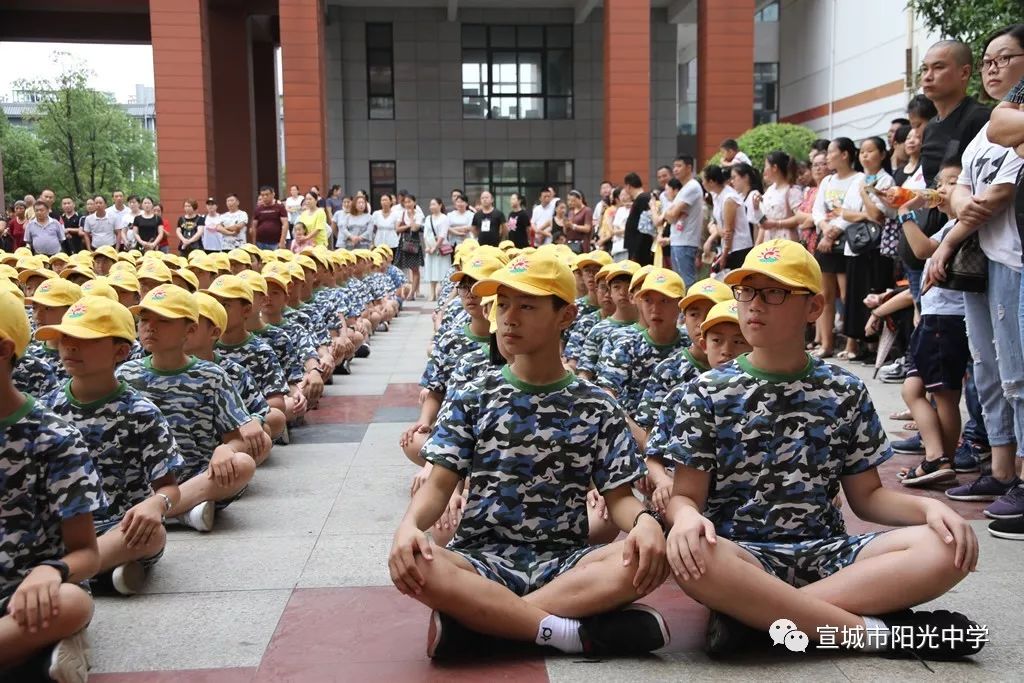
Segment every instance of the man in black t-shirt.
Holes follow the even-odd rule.
[[[923,93],[936,107],[938,114],[925,126],[921,150],[921,164],[925,181],[930,185],[937,174],[943,160],[952,157],[961,158],[965,149],[989,119],[991,111],[966,94],[971,74],[973,59],[970,48],[962,42],[951,40],[943,40],[931,46],[921,62],[921,82]]]
[[[629,173],[624,178],[624,185],[623,189],[632,199],[633,203],[625,224],[624,235],[624,244],[630,259],[642,265],[653,265],[653,254],[651,250],[653,240],[652,236],[639,232],[638,228],[641,216],[646,211],[650,211],[651,199],[651,194],[644,191],[642,179],[635,173]]]
[[[61,200],[62,215],[57,218],[64,224],[66,239],[66,248],[68,253],[73,254],[86,248],[86,243],[80,228],[82,218],[76,211],[74,202],[70,197],[66,197]]]
[[[473,214],[472,224],[474,234],[480,245],[486,245],[497,246],[506,237],[506,229],[505,218],[502,212],[494,208],[492,194],[485,190],[480,195],[481,209]]]

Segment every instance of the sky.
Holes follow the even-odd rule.
[[[6,99],[10,97],[14,82],[23,79],[53,78],[59,74],[60,69],[52,58],[54,53],[63,51],[71,55],[72,60],[81,61],[93,72],[90,85],[97,90],[113,93],[117,100],[123,102],[135,95],[135,84],[153,85],[152,49],[150,45],[115,45],[72,43],[0,42],[0,82],[0,99]]]

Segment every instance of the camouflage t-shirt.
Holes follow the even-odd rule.
[[[443,311],[440,324],[434,338],[435,341],[443,334],[453,329],[457,329],[468,323],[470,319],[470,315],[465,310],[459,297],[457,297],[447,304]]]
[[[157,406],[123,382],[117,391],[109,396],[84,404],[73,398],[69,383],[42,400],[60,417],[79,429],[100,475],[104,492],[108,501],[106,508],[93,516],[97,525],[122,519],[129,509],[153,495],[151,482],[181,468],[183,461],[166,420]]]
[[[599,386],[614,392],[620,404],[629,416],[636,414],[645,384],[658,363],[686,344],[686,337],[679,333],[673,342],[666,344],[655,344],[646,330],[639,334],[619,335],[606,341],[603,348],[595,379]]]
[[[37,341],[33,341],[26,348],[23,357],[33,356],[48,364],[52,369],[54,377],[59,386],[71,378],[68,374],[60,359],[58,350],[49,346],[44,342]],[[38,393],[35,395],[42,395]]]
[[[325,345],[331,343],[331,336],[328,328],[323,319],[323,314],[313,301],[303,302],[297,312],[305,315],[308,322],[307,329],[315,341],[319,345]]]
[[[564,357],[569,360],[578,360],[581,353],[584,341],[588,336],[597,323],[603,319],[603,313],[599,310],[594,310],[585,314],[578,316],[569,330],[569,337],[563,352]]]
[[[646,430],[653,428],[667,396],[671,390],[690,381],[710,368],[694,358],[688,348],[681,348],[656,365],[644,388],[634,419],[639,426]]]
[[[563,380],[547,386],[532,386],[519,381],[506,366],[488,371],[453,393],[438,416],[436,427],[422,451],[426,460],[470,478],[464,515],[453,542],[454,547],[469,548],[493,545],[528,545],[538,551],[577,548],[587,544],[588,530],[586,496],[591,481],[601,493],[626,485],[647,474],[622,411],[608,395],[590,383],[568,372]]]
[[[816,359],[809,359],[805,371],[792,376],[769,375],[752,367],[746,355],[703,374],[687,385],[676,403],[667,402],[663,418],[673,421],[664,453],[679,464],[711,473],[711,485],[705,515],[714,523],[719,534],[729,539],[776,542],[831,538],[846,534],[843,519],[833,500],[840,490],[840,477],[861,473],[888,460],[893,455],[868,392],[860,379],[845,370]]]
[[[318,358],[317,345],[306,329],[301,324],[298,318],[290,318],[284,317],[279,324],[271,324],[274,326],[285,331],[289,336],[296,350],[296,353],[304,374],[305,362],[312,358]]]
[[[237,429],[251,418],[227,373],[215,364],[193,357],[185,367],[174,371],[162,371],[152,368],[152,357],[137,361],[130,361],[120,366],[117,371],[118,376],[153,402],[166,418],[184,461],[184,466],[179,473],[179,482],[194,476],[207,468],[214,450],[221,445],[224,435]]]
[[[490,359],[490,344],[475,347],[461,356],[458,360],[448,379],[448,393],[455,391],[464,385],[479,378],[483,374],[494,367]]]
[[[14,413],[0,420],[0,602],[10,596],[30,571],[42,561],[60,559],[66,552],[63,542],[61,525],[64,520],[103,509],[107,502],[87,446],[78,430],[35,401],[31,396],[26,396],[26,402]]]
[[[216,350],[221,356],[237,363],[246,369],[256,381],[260,392],[266,397],[289,392],[283,369],[273,349],[256,335],[249,333],[245,341],[238,344],[229,345],[218,341],[216,345]]]
[[[402,270],[393,265],[390,265],[387,270],[387,274],[393,285],[393,291],[396,290],[404,284],[407,280],[405,275]],[[448,270],[448,275],[455,271],[453,266]]]
[[[134,340],[131,344],[131,349],[125,361],[138,360],[146,357],[147,354],[144,348],[138,340]]]
[[[242,400],[245,407],[250,416],[259,419],[262,423],[266,419],[270,406],[255,380],[246,368],[218,353],[214,353],[214,362],[226,372]]]
[[[578,310],[578,316],[582,316],[598,310],[600,307],[591,303],[590,302],[587,294],[574,300]]]
[[[620,321],[610,317],[597,322],[583,340],[577,359],[577,371],[596,372],[603,345],[610,336],[624,330],[635,329],[635,323]]]
[[[12,379],[17,390],[23,393],[40,396],[44,396],[60,387],[56,373],[52,365],[46,357],[38,355],[30,355],[26,354],[17,360],[12,371]]]
[[[280,327],[268,324],[258,330],[254,330],[253,333],[272,348],[285,374],[288,384],[298,383],[304,376],[304,359],[300,358],[295,346],[289,333]]]
[[[433,347],[419,385],[433,392],[444,395],[449,385],[451,375],[460,358],[472,350],[479,348],[489,348],[489,337],[479,337],[472,334],[468,325],[459,329],[450,331],[440,337]]]

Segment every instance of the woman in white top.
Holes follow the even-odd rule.
[[[763,187],[760,176],[750,164],[744,163],[738,163],[729,167],[731,185],[743,199],[743,204],[752,237],[757,237],[761,224],[764,220],[764,215],[761,209],[761,201],[763,197]]]
[[[291,185],[289,189],[289,194],[284,203],[286,211],[288,215],[289,229],[289,242],[291,238],[291,229],[298,220],[300,214],[303,206],[304,198],[297,185]]]
[[[867,352],[858,348],[858,342],[866,341],[865,328],[871,313],[863,302],[869,293],[881,293],[895,286],[894,263],[892,259],[881,254],[878,245],[855,255],[847,241],[846,249],[846,297],[844,306],[843,331],[847,338],[847,350],[836,357],[849,360],[858,359]],[[895,216],[895,212],[877,195],[869,194],[867,187],[872,186],[881,192],[894,186],[894,181],[887,168],[889,162],[885,141],[877,136],[863,140],[858,156],[865,173],[851,187],[844,199],[840,223],[845,223],[844,230],[855,223],[874,223],[880,231],[889,216]]]
[[[339,228],[337,247],[349,249],[371,248],[373,241],[373,223],[366,198],[358,194],[352,202],[348,213],[342,219]]]
[[[710,260],[713,273],[721,273],[741,266],[744,258],[753,246],[752,236],[742,197],[735,189],[728,184],[729,178],[728,169],[715,165],[710,165],[703,170],[705,188],[712,193],[714,200],[712,215],[713,223],[710,227],[710,235],[703,248],[706,263]],[[721,253],[714,259],[711,255],[715,244],[721,241]]]
[[[444,209],[443,202],[440,198],[432,198],[429,204],[429,212],[424,221],[423,232],[425,247],[425,269],[424,278],[430,283],[431,293],[431,301],[436,301],[438,284],[444,280],[451,265],[451,254],[441,254],[441,247],[447,243],[449,224],[447,216],[443,213]]]
[[[624,242],[625,226],[633,203],[629,193],[622,191],[622,187],[618,187],[613,190],[612,197],[613,204],[616,208],[612,220],[611,254],[614,261],[625,261],[628,257],[628,251],[625,246]]]
[[[396,208],[399,217],[396,226],[396,230],[399,236],[398,247],[395,254],[394,266],[408,271],[414,299],[419,296],[420,288],[420,269],[424,264],[423,239],[424,216],[421,210],[417,205],[415,195],[408,194],[403,197],[403,205]]]
[[[802,189],[796,185],[797,166],[795,160],[783,151],[774,151],[766,156],[763,172],[764,182],[770,183],[758,205],[764,216],[758,232],[757,243],[775,239],[798,240],[798,229],[801,219],[797,214],[803,197]]]
[[[453,247],[458,245],[463,241],[471,234],[472,230],[473,211],[469,207],[468,200],[464,194],[459,193],[455,195],[454,206],[454,210],[446,214],[449,226],[448,238]]]
[[[380,196],[380,209],[373,212],[372,221],[374,228],[373,242],[375,247],[384,244],[395,250],[398,246],[399,236],[395,229],[402,213],[401,208],[394,206],[394,201],[391,195],[385,193]]]
[[[830,142],[826,154],[826,161],[832,174],[823,178],[819,185],[812,211],[812,215],[818,234],[818,239],[815,256],[822,271],[824,306],[823,312],[816,323],[821,346],[814,354],[825,359],[834,355],[836,299],[846,300],[846,256],[839,246],[844,245],[843,230],[846,224],[842,222],[840,216],[846,195],[855,181],[863,177],[856,147],[850,138],[840,137]]]

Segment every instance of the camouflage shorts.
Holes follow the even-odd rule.
[[[472,564],[477,573],[486,578],[501,584],[520,596],[524,596],[544,586],[555,578],[576,566],[583,557],[602,546],[596,545],[561,551],[547,551],[539,552],[526,545],[498,545],[494,544],[467,548],[450,547],[447,549],[460,555]]]
[[[734,540],[736,544],[749,552],[761,563],[765,570],[793,586],[800,587],[813,583],[826,577],[853,563],[862,549],[883,531],[864,534],[789,543],[761,542]]]

